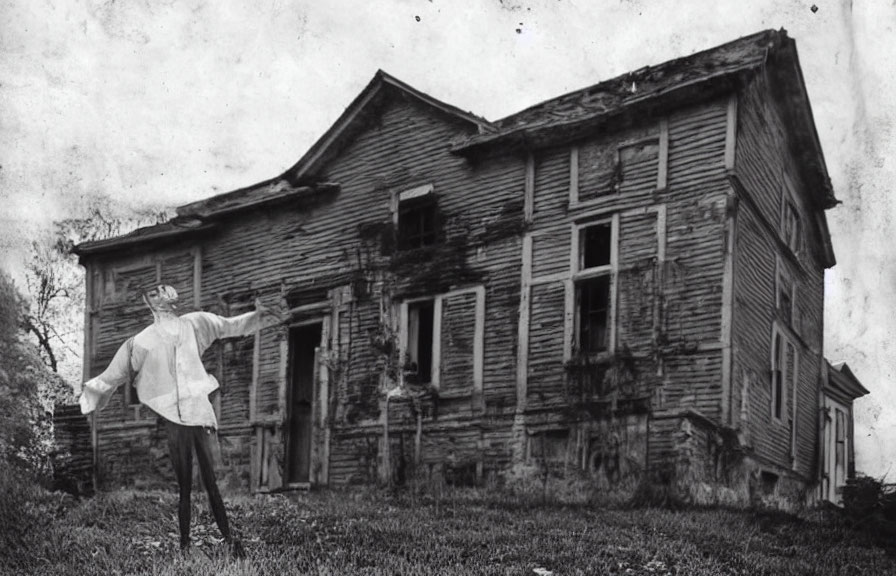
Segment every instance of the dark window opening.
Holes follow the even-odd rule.
[[[783,230],[784,239],[787,244],[794,253],[798,252],[801,246],[801,238],[800,221],[797,209],[794,204],[790,202],[786,202],[784,207]]]
[[[408,341],[407,350],[408,376],[413,383],[424,384],[431,383],[431,378],[433,354],[433,327],[434,305],[433,301],[428,301],[408,305]]]
[[[779,294],[778,300],[779,300],[778,306],[780,314],[787,325],[793,327],[792,316],[793,303],[792,301],[791,288],[783,279],[779,279],[779,286],[778,290]]]
[[[401,201],[399,205],[398,226],[398,239],[399,249],[404,250],[418,248],[435,244],[438,238],[436,202],[432,195],[425,196]]]
[[[580,268],[585,269],[609,265],[611,260],[611,248],[612,236],[611,231],[612,227],[609,223],[585,227],[587,228],[582,229],[580,239],[580,251],[581,257]]]
[[[610,289],[610,275],[606,275],[579,281],[576,286],[578,309],[578,340],[579,350],[586,353],[602,352],[608,350],[608,320]]]
[[[133,382],[128,384],[129,390],[127,391],[128,395],[128,404],[131,406],[139,405],[140,402],[136,388]]]
[[[782,415],[783,391],[783,370],[781,369],[782,357],[782,344],[780,335],[775,334],[774,339],[774,360],[772,373],[773,383],[773,413],[775,418],[781,419]]]
[[[765,495],[772,495],[774,492],[779,479],[778,475],[768,471],[762,471],[760,475],[760,479],[762,490]]]

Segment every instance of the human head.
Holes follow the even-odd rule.
[[[175,311],[178,298],[177,292],[172,286],[161,284],[150,288],[143,292],[143,299],[146,304],[153,312],[166,311]]]

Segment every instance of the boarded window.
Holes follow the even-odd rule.
[[[432,379],[433,345],[433,328],[434,302],[431,300],[408,305],[408,332],[406,376],[412,383],[423,384],[431,383]]]
[[[437,217],[437,210],[435,198],[431,193],[423,196],[401,200],[399,204],[398,225],[398,241],[399,249],[406,250],[428,246],[436,243],[438,238]]]

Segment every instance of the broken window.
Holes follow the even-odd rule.
[[[413,303],[408,305],[408,328],[406,376],[412,383],[423,384],[428,384],[432,382],[433,351],[434,333],[434,300]]]
[[[611,223],[604,223],[580,229],[580,270],[588,269],[603,266],[609,266],[611,258],[612,228]]]
[[[399,197],[397,216],[398,240],[399,249],[405,250],[418,248],[435,244],[438,239],[438,218],[436,198],[432,192],[432,186],[428,185],[403,192]]]
[[[606,352],[610,350],[610,322],[613,264],[613,253],[614,233],[612,221],[604,221],[584,226],[578,229],[578,270],[575,275],[575,342],[578,350],[588,354]]]

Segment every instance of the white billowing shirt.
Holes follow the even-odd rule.
[[[205,312],[194,312],[156,322],[143,330],[120,347],[106,370],[84,384],[79,402],[83,414],[102,409],[108,403],[116,389],[133,377],[139,401],[167,420],[183,425],[217,427],[217,421],[208,395],[218,387],[218,381],[206,372],[200,357],[216,339],[247,335],[260,328],[260,313],[252,312],[229,318]]]

